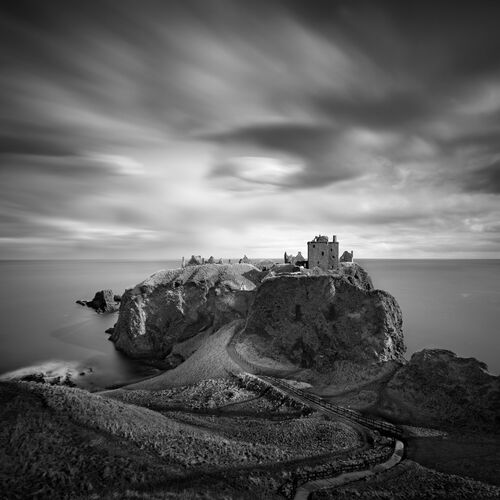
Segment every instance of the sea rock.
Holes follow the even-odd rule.
[[[46,383],[52,385],[63,385],[71,387],[76,387],[75,381],[80,377],[93,370],[87,367],[82,372],[82,368],[77,362],[55,361],[48,361],[42,364],[29,366],[5,373],[0,376],[0,381],[10,380],[11,381],[21,381],[42,383]]]
[[[473,358],[463,358],[450,351],[441,349],[425,349],[414,354],[409,362],[398,370],[387,385],[381,396],[380,409],[384,415],[405,422],[410,422],[414,425],[475,428],[479,430],[500,431],[500,377],[489,373],[485,364]]]
[[[395,299],[387,292],[373,289],[368,276],[359,266],[354,267],[344,276],[342,268],[338,274],[324,273],[320,275],[295,273],[267,277],[259,288],[249,314],[245,330],[240,337],[245,342],[250,343],[258,354],[303,368],[308,368],[320,373],[330,372],[337,363],[350,363],[359,366],[388,361],[402,361],[406,348],[403,341],[401,310]]]
[[[211,327],[215,330],[235,319],[245,318],[254,297],[256,288],[264,274],[251,264],[205,264],[188,266],[179,269],[160,271],[133,288],[125,291],[120,306],[119,317],[111,338],[117,348],[133,358],[163,359],[169,354],[176,343],[184,341]]]
[[[90,301],[81,300],[77,300],[76,303],[82,305],[92,308],[97,312],[114,312],[118,310],[118,303],[122,298],[118,295],[114,295],[112,290],[108,289],[104,289],[95,293],[94,298]]]

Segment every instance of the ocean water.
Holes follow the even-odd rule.
[[[109,287],[116,293],[120,293],[160,269],[178,267],[181,261],[164,261],[155,262],[67,261],[0,261],[0,312],[1,316],[0,337],[0,373],[54,360],[76,362],[82,367],[92,367],[94,371],[88,378],[96,387],[128,382],[151,373],[151,369],[127,358],[115,350],[104,331],[115,323],[118,314],[97,314],[91,309],[75,304],[76,299],[92,299],[95,291]],[[500,322],[500,260],[359,260],[372,277],[375,287],[388,291],[396,297],[403,311],[405,340],[408,347],[408,356],[425,347],[436,347],[450,349],[463,356],[473,356],[487,363],[491,371],[498,374],[500,370],[500,339],[498,326]]]
[[[109,288],[118,294],[140,282],[157,270],[179,267],[180,261],[141,262],[81,261],[0,261],[0,313],[1,317],[0,336],[0,374],[28,366],[43,364],[49,361],[77,362],[80,369],[92,367],[93,371],[86,379],[90,388],[123,383],[151,374],[150,368],[130,359],[117,351],[104,332],[116,322],[118,313],[98,314],[93,310],[75,303],[77,299],[92,299],[96,291]]]
[[[486,363],[493,374],[500,374],[500,260],[359,260],[360,264],[368,271],[371,276],[375,287],[389,292],[397,299],[403,313],[403,328],[408,358],[415,352],[427,347],[448,349],[463,357],[474,357]]]

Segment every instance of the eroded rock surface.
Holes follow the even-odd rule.
[[[348,267],[348,273],[344,275],[343,268],[338,275],[325,274],[319,275],[292,274],[267,278],[259,288],[250,311],[246,327],[241,337],[252,344],[256,351],[264,356],[291,363],[298,367],[312,369],[321,373],[330,371],[337,362],[348,361],[355,364],[364,365],[385,361],[403,361],[403,355],[406,349],[403,340],[401,311],[395,299],[387,292],[371,289],[371,282],[365,272],[358,266]]]
[[[462,358],[450,351],[439,349],[425,349],[414,354],[409,362],[398,370],[387,385],[381,399],[380,408],[387,416],[416,424],[444,427],[464,427],[499,431],[500,417],[500,377],[489,374],[485,364],[473,358]]]
[[[260,282],[262,273],[251,264],[207,264],[189,266],[183,269],[160,271],[133,288],[126,291],[122,297],[119,318],[111,338],[118,349],[135,358],[164,359],[171,351],[175,343],[185,341],[211,326],[216,330],[225,324],[236,319],[245,318],[254,297],[256,287]]]
[[[118,295],[114,295],[112,290],[108,289],[104,289],[95,293],[94,298],[90,301],[82,300],[78,300],[75,302],[81,305],[85,305],[93,309],[97,312],[113,312],[117,311],[119,306],[118,304],[122,298]]]

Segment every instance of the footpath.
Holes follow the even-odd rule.
[[[233,361],[241,367],[244,372],[244,376],[251,377],[260,383],[277,390],[300,404],[342,420],[348,423],[359,431],[361,427],[387,438],[389,446],[382,446],[378,449],[373,447],[372,454],[368,454],[348,460],[339,460],[320,470],[309,471],[301,474],[294,474],[291,479],[280,487],[280,493],[289,500],[306,500],[313,491],[332,488],[375,475],[393,467],[401,461],[404,455],[404,444],[400,439],[403,434],[402,429],[395,425],[385,421],[368,417],[357,411],[329,403],[318,396],[297,388],[281,379],[285,377],[290,377],[299,370],[284,370],[255,365],[242,357],[235,347],[235,334],[226,346],[227,352]]]

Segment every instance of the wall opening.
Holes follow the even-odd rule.
[[[295,321],[299,321],[302,319],[302,315],[301,306],[297,304],[295,307]]]

